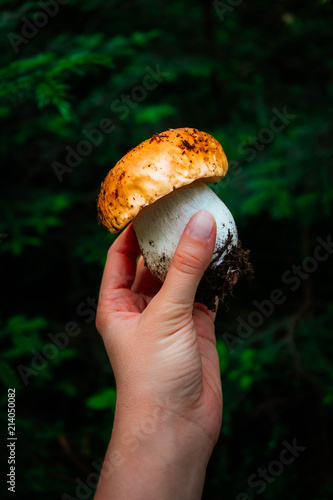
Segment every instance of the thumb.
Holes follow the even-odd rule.
[[[162,314],[164,312],[170,316],[174,312],[178,315],[190,312],[192,315],[193,304],[197,288],[204,273],[211,261],[214,249],[216,237],[216,223],[214,218],[208,211],[198,211],[189,221],[182,235],[177,247],[165,280],[156,298],[158,297],[158,301],[163,307],[159,308]]]

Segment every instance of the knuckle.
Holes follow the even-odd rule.
[[[192,252],[187,249],[182,249],[176,253],[173,259],[173,264],[176,269],[186,274],[192,275],[197,274],[198,270],[202,270],[204,267],[204,263],[198,254]]]
[[[113,243],[109,248],[107,252],[107,259],[112,259],[112,258],[114,254],[114,248]]]

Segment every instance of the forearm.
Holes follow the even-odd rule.
[[[172,424],[161,417],[157,410],[148,416],[136,420],[124,418],[116,414],[115,422],[110,443],[105,459],[96,493],[95,500],[170,500],[197,500],[201,498],[207,464],[211,451],[206,442],[200,443],[200,433],[190,422],[182,421],[181,426],[178,421]]]

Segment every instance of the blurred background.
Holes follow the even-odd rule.
[[[7,490],[7,389],[16,388],[16,498],[53,499],[93,498],[95,465],[103,459],[111,431],[116,396],[113,375],[94,321],[99,287],[107,250],[115,237],[97,224],[96,201],[100,184],[111,167],[131,148],[154,134],[172,128],[188,126],[204,130],[221,142],[229,161],[229,174],[214,189],[234,215],[244,248],[250,249],[255,273],[254,282],[237,284],[235,296],[219,306],[216,332],[224,394],[224,413],[221,434],[208,468],[203,498],[208,500],[261,498],[325,500],[333,496],[332,444],[333,404],[332,330],[333,314],[332,291],[332,112],[333,84],[332,0],[176,1],[172,2],[92,0],[1,1],[1,38],[0,101],[2,173],[0,239],[2,296],[1,307],[1,385],[2,487],[4,496],[14,495]]]

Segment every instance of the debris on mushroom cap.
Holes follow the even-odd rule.
[[[113,233],[118,232],[129,222],[135,218],[142,208],[152,203],[176,189],[191,183],[198,179],[202,178],[208,183],[216,183],[224,177],[228,168],[227,160],[221,145],[211,135],[193,128],[179,128],[166,131],[156,135],[140,144],[127,153],[110,171],[102,184],[98,200],[98,221]]]

